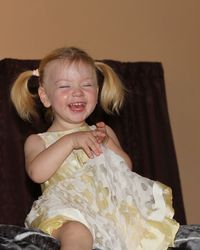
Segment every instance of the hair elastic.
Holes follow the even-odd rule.
[[[39,71],[40,70],[36,69],[32,71],[32,75],[35,76],[39,77]]]

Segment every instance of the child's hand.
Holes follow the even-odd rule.
[[[96,124],[97,130],[96,128],[97,134],[97,142],[101,144],[101,143],[105,145],[108,141],[109,137],[108,132],[107,134],[106,126],[104,122],[100,122]]]
[[[73,133],[70,135],[72,140],[72,146],[74,149],[78,149],[82,148],[88,156],[89,158],[93,158],[94,155],[98,156],[99,155],[102,153],[101,147],[98,141],[98,138],[102,132],[100,131],[95,130],[93,131],[87,131],[77,132]]]

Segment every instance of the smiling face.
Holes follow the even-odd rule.
[[[54,129],[58,130],[69,129],[80,126],[85,123],[85,119],[92,113],[96,105],[98,97],[98,89],[96,75],[95,70],[90,65],[83,62],[83,61],[70,63],[66,60],[55,60],[47,64],[44,73],[43,84],[39,88],[39,95],[42,102],[45,107],[51,107],[53,112],[54,118],[53,124],[50,129]]]

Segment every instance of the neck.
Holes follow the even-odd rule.
[[[87,125],[85,121],[81,123],[73,124],[69,123],[61,124],[57,122],[53,122],[51,126],[49,127],[48,131],[64,131],[80,127]]]

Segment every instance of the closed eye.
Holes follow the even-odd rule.
[[[59,88],[70,88],[70,86],[68,85],[61,85],[63,86],[59,86]]]
[[[85,82],[87,83],[83,83],[82,86],[85,87],[89,87],[94,86],[94,84],[89,82]]]
[[[69,84],[63,83],[65,84],[61,84],[60,83],[59,88],[70,88],[71,86],[71,84]]]
[[[72,85],[70,81],[64,79],[60,79],[55,82],[55,83],[58,88],[70,88]]]

